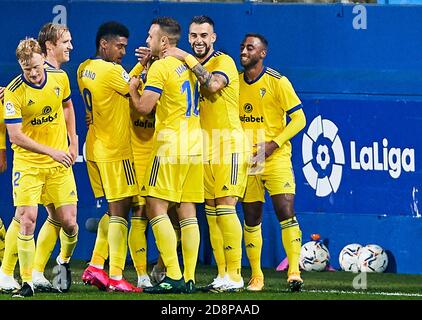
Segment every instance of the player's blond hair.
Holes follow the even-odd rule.
[[[69,31],[69,30],[65,25],[57,24],[49,22],[44,25],[39,32],[38,37],[38,41],[41,47],[43,54],[46,55],[47,53],[46,42],[49,41],[54,45],[56,45],[58,40],[61,38],[64,33]]]
[[[28,63],[35,53],[42,54],[42,51],[40,46],[38,42],[33,38],[24,38],[26,39],[20,41],[18,46],[16,50],[16,56],[18,60],[24,62],[24,63]]]

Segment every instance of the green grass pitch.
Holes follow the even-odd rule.
[[[422,275],[387,274],[366,274],[366,280],[364,275],[342,272],[303,272],[302,276],[305,283],[302,293],[289,293],[286,281],[287,276],[285,272],[277,272],[273,269],[264,269],[265,279],[265,289],[261,292],[250,292],[246,291],[235,293],[207,293],[158,295],[144,294],[111,293],[99,291],[94,287],[84,285],[81,280],[81,275],[87,264],[82,261],[72,261],[72,287],[68,293],[36,293],[34,297],[24,299],[33,300],[213,300],[217,301],[230,300],[348,300],[422,300]],[[216,271],[215,266],[198,265],[196,277],[198,286],[205,285],[212,281]],[[136,284],[136,274],[129,262],[125,272],[125,277],[131,282]],[[246,285],[250,275],[250,268],[243,268],[243,274]],[[51,279],[53,276],[51,272],[53,265],[49,264],[46,273],[47,278]],[[0,300],[13,300],[10,294],[0,294]],[[356,285],[362,289],[355,289]]]

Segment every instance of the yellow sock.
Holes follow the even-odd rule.
[[[62,262],[68,263],[72,255],[77,243],[78,237],[78,230],[72,235],[68,235],[62,228],[60,231],[60,248],[61,246],[60,253],[60,258]]]
[[[224,248],[227,268],[227,272],[233,281],[241,281],[241,268],[242,246],[242,227],[236,212],[235,206],[225,205],[219,205],[216,207],[217,217],[217,222],[222,232],[224,244]]]
[[[109,259],[110,265],[110,269],[109,271],[110,277],[118,277],[122,276],[125,265],[126,258],[127,254],[127,248],[128,226],[126,219],[116,216],[111,216],[110,218],[108,234],[109,252],[110,257]]]
[[[19,259],[20,271],[22,282],[32,282],[32,275],[33,265],[35,250],[35,243],[33,234],[29,235],[24,235],[19,232],[18,234],[17,241],[18,255]]]
[[[282,237],[282,242],[289,262],[288,275],[292,274],[296,274],[300,275],[299,264],[299,259],[302,241],[302,233],[299,227],[299,225],[295,217],[290,218],[280,222]]]
[[[5,243],[6,230],[4,226],[3,222],[0,217],[0,262],[2,261],[4,253]]]
[[[105,261],[108,257],[109,253],[108,246],[108,236],[109,222],[110,218],[109,213],[105,213],[100,220],[98,225],[97,234],[93,251],[90,263],[97,266],[103,266]]]
[[[226,270],[226,261],[225,257],[224,248],[223,236],[219,226],[218,227],[216,208],[211,206],[205,205],[205,211],[208,224],[209,228],[209,232],[210,240],[213,251],[214,258],[218,269],[218,276],[224,277]]]
[[[263,273],[261,267],[261,256],[263,240],[262,239],[262,233],[261,224],[251,227],[244,224],[244,240],[245,244],[246,252],[251,268],[251,277],[263,277]]]
[[[181,278],[182,276],[178,260],[177,251],[177,242],[175,233],[169,218],[167,215],[162,215],[152,218],[150,222],[154,235],[156,242],[156,244],[167,271],[166,272],[167,276],[172,279],[177,280]]]
[[[197,218],[187,218],[180,221],[181,231],[181,238],[183,258],[184,270],[184,274],[183,274],[185,282],[192,280],[195,282],[195,273],[199,250],[200,239],[200,235],[198,223]]]
[[[60,223],[48,217],[41,228],[38,235],[36,243],[36,248],[34,260],[34,270],[41,272],[44,272],[47,263],[55,246],[57,239],[59,236],[61,226]]]
[[[18,257],[17,240],[18,235],[20,230],[20,221],[14,217],[7,230],[5,238],[5,249],[1,269],[5,274],[13,276]]]
[[[137,275],[140,276],[147,274],[147,246],[146,231],[148,224],[148,219],[141,217],[131,217],[131,226],[129,232],[128,242],[131,256],[133,261],[134,266],[137,272]]]

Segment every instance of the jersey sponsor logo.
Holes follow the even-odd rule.
[[[45,106],[42,111],[42,114],[45,115],[49,114],[52,110],[53,109],[49,106]]]
[[[31,99],[30,99],[27,104],[27,106],[31,106],[32,105],[36,103]]]
[[[138,120],[134,121],[134,126],[144,128],[154,128],[155,126],[155,121],[151,121],[147,119],[143,121],[140,120],[140,119],[136,119]]]
[[[253,107],[252,104],[248,103],[246,103],[243,108],[246,113],[251,113],[253,111]]]
[[[16,113],[14,105],[11,101],[6,101],[5,106],[5,116],[14,116]]]
[[[122,77],[128,84],[130,81],[130,77],[128,73],[124,70],[122,72]]]
[[[304,166],[302,170],[306,179],[309,184],[316,192],[316,196],[321,197],[325,197],[338,191],[342,178],[342,174],[343,168],[346,164],[344,151],[342,142],[338,134],[338,127],[331,121],[318,116],[311,123],[306,133],[304,133],[302,141],[302,154]],[[381,143],[374,141],[370,146],[364,145],[359,148],[359,143],[354,140],[350,141],[350,170],[377,171],[383,171],[388,172],[389,176],[394,179],[398,179],[404,172],[415,172],[415,149],[409,148],[389,147],[389,143],[387,138],[383,138]]]
[[[52,122],[56,119],[57,119],[58,114],[56,112],[53,117],[53,115],[51,115],[35,118],[33,118],[30,123],[35,126],[36,125],[41,125],[45,123]]]
[[[255,116],[249,115],[249,116],[245,114],[244,115],[240,115],[240,117],[239,117],[241,122],[249,122],[254,123],[252,122],[263,123],[264,121],[264,120],[263,116],[253,117]]]

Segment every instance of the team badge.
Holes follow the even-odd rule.
[[[59,87],[55,87],[54,90],[54,91],[57,97],[58,96],[60,95],[60,88]]]
[[[262,98],[265,94],[266,93],[266,89],[264,88],[260,88],[260,94]]]

